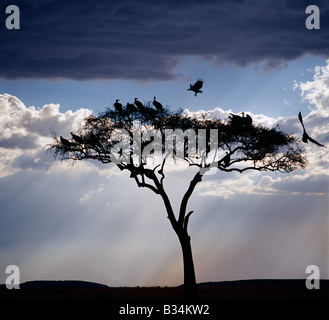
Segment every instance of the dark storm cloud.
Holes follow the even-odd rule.
[[[265,1],[253,0],[221,1],[217,0],[201,1],[174,0],[160,1],[104,1],[78,0],[64,1],[57,0],[39,1],[24,1],[16,0],[15,4],[21,9],[21,30],[7,30],[4,26],[6,15],[2,14],[3,25],[0,29],[2,46],[0,52],[0,76],[8,79],[31,78],[64,78],[80,80],[102,79],[168,80],[176,77],[175,67],[183,56],[199,56],[242,66],[252,63],[261,62],[265,68],[283,67],[287,62],[308,53],[323,56],[329,51],[329,5],[324,1],[310,1],[293,0]],[[305,26],[305,8],[310,4],[319,5],[321,16],[321,30],[307,30]],[[14,3],[2,0],[0,9],[3,13],[7,5]]]

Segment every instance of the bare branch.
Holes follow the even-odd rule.
[[[183,229],[186,230],[187,230],[189,219],[189,218],[193,212],[194,211],[190,211],[186,216],[184,220]]]
[[[195,175],[193,179],[191,181],[189,187],[183,197],[180,208],[179,215],[178,223],[182,228],[183,226],[184,220],[186,212],[187,205],[188,201],[192,194],[197,184],[202,181],[202,175],[199,170]]]
[[[155,187],[149,184],[144,181],[140,182],[138,178],[138,176],[136,176],[134,177],[136,182],[139,188],[140,187],[145,187],[151,190],[155,193],[158,194],[160,193],[158,189]]]

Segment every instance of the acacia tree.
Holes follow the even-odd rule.
[[[187,210],[189,200],[196,186],[201,182],[204,175],[212,168],[225,172],[243,172],[248,170],[290,172],[306,167],[306,159],[298,145],[298,140],[292,135],[284,133],[278,126],[270,129],[259,124],[255,125],[250,116],[233,115],[226,120],[198,118],[185,115],[182,111],[172,111],[161,106],[155,110],[150,102],[143,105],[135,101],[136,106],[129,104],[125,108],[116,101],[115,108],[109,108],[103,113],[96,116],[92,115],[85,119],[81,129],[73,133],[70,139],[54,137],[54,143],[49,147],[55,157],[64,160],[70,159],[74,161],[91,159],[99,161],[105,164],[113,163],[122,171],[127,170],[140,188],[147,188],[162,198],[167,215],[172,227],[178,238],[182,249],[184,272],[184,297],[188,299],[195,299],[197,295],[196,279],[192,254],[190,237],[188,233],[188,222],[193,211]],[[194,174],[182,198],[178,212],[174,211],[164,185],[166,174],[166,168],[170,161],[182,159],[191,167],[195,167]]]

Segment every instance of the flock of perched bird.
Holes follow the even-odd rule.
[[[250,115],[246,114],[248,115],[244,116],[244,112],[242,112],[242,116],[237,115],[230,113],[229,120],[230,118],[230,123],[233,127],[238,128],[247,128],[251,126],[253,121]]]
[[[98,144],[99,144],[99,140],[96,135],[92,132],[91,131],[88,137],[84,137],[77,135],[72,132],[71,131],[72,140],[74,141],[71,141],[60,136],[60,141],[63,147],[66,148],[71,148],[73,144],[88,144],[92,146]]]
[[[125,107],[121,104],[117,98],[114,104],[115,109],[121,116],[126,112],[132,113],[136,112],[140,112],[142,113],[146,111],[146,106],[135,97],[134,103],[127,103]],[[230,113],[230,125],[236,128],[243,128],[245,129],[251,126],[253,121],[250,115],[244,115],[244,112],[242,112],[242,116]],[[71,132],[72,138],[76,143],[80,144],[85,143],[94,144],[99,142],[96,136],[91,132],[87,140]],[[326,146],[318,142],[309,136],[306,131],[301,113],[300,111],[298,117],[301,123],[303,128],[303,132],[302,141],[305,143],[311,142],[321,147],[326,147]],[[190,84],[190,86],[186,91],[193,91],[196,97],[198,93],[202,93],[201,89],[203,86],[204,80],[198,79],[194,84]],[[153,105],[159,113],[164,111],[163,105],[157,101],[154,95]],[[72,144],[72,142],[60,136],[60,140],[63,147],[70,147]],[[229,163],[230,159],[228,153],[224,158],[225,165]]]
[[[141,112],[145,112],[145,108],[146,109],[143,103],[138,100],[138,98],[135,98],[134,103],[127,103],[126,106],[125,110],[123,106],[119,101],[121,100],[117,99],[116,100],[115,104],[114,102],[114,107],[119,114],[122,115],[127,111],[131,113],[140,111]],[[164,109],[161,103],[157,101],[156,102],[156,97],[154,97],[153,104],[158,112],[162,112],[165,110]]]
[[[118,113],[122,115],[126,111],[133,113],[131,112],[136,112],[140,111],[141,112],[145,112],[145,107],[143,103],[138,100],[139,99],[135,97],[133,105],[132,103],[127,103],[125,109],[124,107],[119,101],[121,100],[117,99],[116,100],[114,104],[114,107]],[[196,97],[198,93],[202,93],[201,89],[203,85],[203,80],[199,79],[193,84],[190,84],[190,88],[186,89],[194,92]],[[159,113],[164,111],[163,105],[159,102],[157,101],[155,96],[154,95],[153,105]]]

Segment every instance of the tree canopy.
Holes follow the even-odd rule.
[[[124,108],[117,99],[115,105],[96,117],[92,115],[85,119],[81,128],[75,132],[71,132],[71,139],[55,137],[50,149],[60,160],[70,159],[74,161],[91,159],[99,161],[105,164],[113,163],[121,170],[129,170],[130,178],[134,179],[139,187],[146,188],[161,196],[170,222],[179,239],[182,248],[184,267],[184,297],[195,299],[197,295],[196,281],[190,239],[187,229],[190,216],[193,212],[187,210],[189,200],[197,184],[202,181],[204,174],[213,168],[226,172],[236,171],[242,173],[247,170],[290,172],[306,167],[307,160],[298,145],[298,139],[292,135],[284,133],[279,126],[272,128],[267,128],[260,124],[255,124],[249,115],[233,115],[224,120],[216,119],[197,118],[186,114],[181,110],[174,111],[157,104],[154,96],[153,107],[151,102],[143,104],[135,98],[134,104],[128,104]],[[178,213],[174,211],[164,185],[166,165],[170,159],[175,162],[179,159],[198,169],[191,180],[182,198]]]
[[[267,128],[259,124],[255,124],[246,117],[237,115],[233,115],[226,119],[201,119],[184,114],[183,110],[171,111],[167,108],[160,111],[152,108],[151,102],[144,105],[144,109],[131,111],[127,107],[121,111],[110,108],[98,116],[93,115],[85,119],[83,126],[68,139],[55,137],[55,143],[49,147],[57,158],[63,159],[80,160],[92,159],[107,163],[114,163],[122,170],[126,169],[133,171],[142,166],[147,167],[150,163],[149,158],[153,158],[152,164],[156,163],[155,167],[163,165],[168,157],[184,159],[191,166],[198,166],[203,173],[213,167],[225,172],[236,171],[241,172],[249,170],[290,172],[306,166],[306,159],[297,143],[298,139],[292,135],[284,133],[279,126],[272,128]]]

